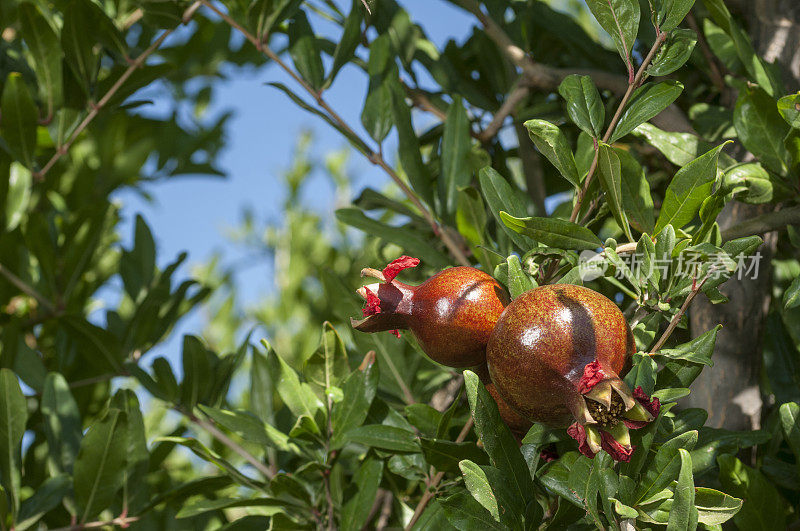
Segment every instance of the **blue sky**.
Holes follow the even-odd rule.
[[[169,262],[181,251],[188,251],[190,264],[205,261],[218,251],[225,263],[235,262],[243,251],[225,239],[226,230],[239,224],[243,208],[250,207],[260,221],[280,222],[282,218],[281,205],[286,195],[280,180],[282,172],[290,166],[298,135],[305,130],[312,131],[315,139],[312,150],[322,158],[325,153],[342,148],[346,143],[338,133],[320,120],[292,104],[284,94],[264,83],[276,81],[293,86],[290,78],[274,64],[257,71],[237,70],[230,72],[230,79],[218,83],[208,112],[212,116],[229,111],[234,113],[226,128],[226,147],[219,160],[220,167],[227,175],[227,179],[185,178],[148,185],[145,189],[154,199],[148,203],[135,192],[125,191],[116,196],[123,204],[123,242],[126,246],[132,235],[135,216],[142,213],[156,238],[159,266]],[[471,31],[475,19],[443,0],[409,0],[401,3],[412,15],[412,19],[423,27],[429,39],[441,48],[450,37],[462,41]],[[359,117],[366,90],[366,77],[353,67],[344,67],[325,97],[334,109],[362,134]],[[272,289],[272,270],[268,262],[242,271],[236,279],[243,301],[254,302]],[[304,203],[327,217],[333,217],[333,190],[331,182],[322,175],[315,175],[305,188]],[[366,185],[379,188],[387,184],[386,176],[354,151],[349,162],[354,196]],[[197,312],[184,321],[169,341],[155,348],[148,357],[163,355],[174,361],[179,359],[180,338],[183,333],[201,333],[203,324],[201,316]],[[155,100],[148,112],[157,113],[169,108],[168,95],[157,91],[147,96]],[[332,26],[315,24],[316,31],[331,34]],[[351,2],[336,1],[346,13]],[[388,153],[394,152],[391,141],[385,147]],[[183,274],[188,275],[188,267],[183,267]]]

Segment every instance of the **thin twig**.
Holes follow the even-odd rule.
[[[141,518],[137,516],[121,516],[109,521],[97,521],[72,525],[64,527],[50,529],[53,531],[78,531],[86,529],[94,529],[104,527],[120,527],[125,528],[137,521]]]
[[[708,274],[699,284],[695,283],[692,290],[689,294],[676,315],[673,317],[665,331],[651,350],[649,354],[651,356],[657,353],[663,346],[669,338],[678,324],[680,320],[685,313],[689,306],[709,277]]]
[[[199,0],[207,7],[220,17],[223,21],[238,31],[262,53],[281,68],[285,72],[312,97],[318,106],[350,137],[358,139],[362,145],[367,146],[367,144],[324,99],[321,91],[316,90],[291,68],[271,49],[267,43],[260,40],[226,13],[221,10],[208,0]],[[367,155],[368,160],[382,169],[395,183],[420,212],[432,229],[445,245],[456,260],[463,265],[471,265],[460,245],[445,231],[441,230],[433,215],[423,204],[416,194],[399,176],[385,160],[379,150],[371,150]]]
[[[610,138],[622,115],[623,111],[629,100],[633,91],[641,82],[647,68],[658,50],[666,39],[666,33],[659,33],[656,37],[655,41],[648,54],[640,66],[634,78],[629,84],[627,89],[601,141],[606,143]],[[570,221],[574,222],[577,218],[580,211],[581,205],[596,169],[598,160],[599,146],[595,142],[595,154],[591,165],[582,187],[578,194],[577,199],[570,216]]]
[[[433,497],[437,486],[445,475],[445,471],[440,471],[433,477],[427,485],[426,490],[415,509],[415,511],[411,519],[405,529],[407,531],[411,529],[420,517],[429,502]],[[461,442],[465,439],[467,435],[472,428],[474,423],[474,422],[471,416],[464,426],[456,439],[456,443]]]
[[[67,141],[59,147],[50,159],[40,171],[34,174],[35,178],[41,181],[58,160],[67,153],[74,142],[108,103],[135,71],[143,65],[148,57],[158,49],[168,36],[174,32],[175,28],[164,31],[142,54],[137,57],[97,103],[92,106],[88,114],[72,133]],[[199,6],[199,0],[191,5],[185,12],[190,16]],[[185,17],[184,23],[188,22]]]
[[[529,94],[530,90],[527,86],[521,83],[517,83],[490,122],[482,132],[478,134],[478,139],[486,143],[496,136],[501,128],[506,117],[513,113],[517,105]]]
[[[209,433],[221,443],[246,460],[266,478],[270,479],[275,475],[268,467],[240,445],[228,437],[225,433],[218,429],[214,423],[181,410],[177,409],[175,410],[184,415],[195,424]]]
[[[8,280],[12,284],[21,291],[34,299],[50,313],[57,313],[57,308],[55,304],[41,294],[31,286],[18,277],[13,273],[0,264],[0,274]]]

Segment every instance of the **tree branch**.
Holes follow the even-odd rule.
[[[120,516],[109,521],[97,521],[72,525],[64,527],[50,529],[53,531],[78,531],[86,529],[95,529],[105,527],[118,527],[127,528],[132,523],[137,521],[141,518],[137,516]]]
[[[427,485],[426,490],[418,504],[412,517],[405,529],[405,531],[409,531],[419,519],[428,503],[433,497],[436,488],[443,478],[445,473],[444,471],[440,471],[435,475]],[[464,426],[456,439],[456,443],[462,442],[472,428],[474,423],[474,422],[471,416]]]
[[[664,345],[675,329],[691,303],[699,292],[709,277],[707,275],[699,284],[695,283],[692,290],[689,294],[677,313],[671,320],[667,328],[653,347],[649,354],[651,356],[657,353]]]
[[[148,57],[160,47],[168,36],[174,32],[176,28],[172,28],[165,31],[141,54],[135,59],[98,102],[92,106],[90,111],[84,119],[76,128],[65,143],[58,147],[56,151],[41,170],[33,175],[37,180],[41,181],[58,160],[67,153],[74,142],[108,103],[135,71],[143,65]],[[188,7],[184,13],[183,22],[185,25],[200,5],[200,0],[198,0]]]
[[[275,63],[285,72],[313,98],[316,103],[327,115],[332,120],[350,136],[359,140],[364,146],[368,145],[323,98],[322,92],[315,89],[290,67],[271,49],[267,43],[260,40],[226,13],[221,10],[209,0],[199,0],[226,23],[238,31],[262,53]],[[399,176],[395,171],[384,159],[381,153],[375,150],[371,150],[367,155],[368,160],[382,169],[397,185],[420,212],[432,229],[434,233],[445,245],[456,260],[463,265],[471,265],[458,242],[445,231],[441,230],[433,215],[423,204],[417,195]]]
[[[800,224],[800,206],[795,206],[767,213],[742,222],[727,229],[722,232],[722,240],[727,241],[746,236],[757,234],[761,234],[785,228],[788,225]]]
[[[53,314],[57,313],[57,308],[55,304],[41,294],[31,286],[18,277],[13,273],[0,264],[0,274],[4,277],[13,285],[22,292],[36,300],[41,305],[49,312]]]
[[[517,82],[514,88],[506,98],[500,108],[487,126],[482,132],[478,134],[478,139],[483,142],[487,142],[496,136],[501,128],[506,117],[513,113],[517,105],[530,93],[530,88],[523,83]]]

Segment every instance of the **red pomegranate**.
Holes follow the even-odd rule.
[[[392,262],[382,271],[371,269],[362,269],[362,275],[378,278],[381,282],[362,287],[357,291],[366,301],[363,320],[350,320],[355,329],[364,332],[394,331],[405,328],[412,332],[427,355],[433,360],[444,365],[457,368],[472,367],[484,364],[487,343],[497,320],[510,300],[504,288],[486,272],[470,267],[456,267],[445,269],[416,287],[395,280],[395,276],[403,269],[418,265],[419,259],[404,256]]]
[[[657,415],[660,406],[657,399],[651,401],[639,387],[633,394],[620,377],[629,370],[635,346],[631,331],[621,311],[611,300],[590,289],[579,286],[560,284],[539,287],[524,293],[507,306],[497,323],[487,346],[487,360],[490,378],[499,394],[508,405],[527,419],[556,427],[569,426],[568,433],[579,442],[579,450],[592,458],[602,447],[617,460],[628,461],[632,453],[628,429],[642,427]]]

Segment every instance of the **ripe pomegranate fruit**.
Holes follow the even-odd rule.
[[[366,301],[363,320],[351,320],[352,327],[363,332],[396,331],[400,329],[408,329],[414,334],[426,354],[433,360],[444,365],[458,368],[478,366],[485,363],[485,352],[487,343],[497,320],[510,300],[504,288],[487,273],[471,267],[456,267],[445,269],[416,287],[394,280],[400,270],[420,264],[418,259],[404,256],[394,261],[381,271],[370,269],[362,269],[362,276],[370,276],[379,279],[380,283],[364,286],[357,291]]]
[[[498,407],[499,413],[504,422],[509,428],[517,440],[521,441],[531,427],[532,422],[518,413],[507,404],[500,395],[490,377],[488,367],[485,363],[483,365],[476,367],[474,371],[477,374],[489,393],[495,401]]]
[[[658,399],[650,400],[639,386],[633,393],[619,377],[629,370],[635,346],[631,331],[621,311],[611,300],[592,290],[579,286],[561,284],[538,287],[523,294],[508,305],[498,320],[487,347],[487,361],[490,378],[503,401],[527,419],[555,427],[568,426],[568,434],[579,442],[579,451],[592,458],[602,448],[618,461],[629,461],[632,453],[628,429],[642,427],[657,416],[660,406]]]

